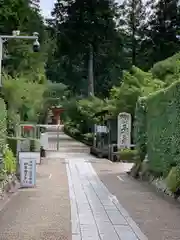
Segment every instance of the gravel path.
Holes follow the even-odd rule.
[[[47,159],[43,161],[42,165],[38,166],[37,173],[37,187],[33,189],[24,189],[19,191],[5,207],[0,213],[0,240],[71,240],[70,210],[69,194],[68,189],[68,184],[65,165],[63,159],[58,159]]]

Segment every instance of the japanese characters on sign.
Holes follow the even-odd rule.
[[[31,155],[31,152],[26,152],[20,152],[19,156],[20,166],[20,178],[21,186],[24,187],[34,187],[36,183],[36,158],[33,158],[33,155]],[[29,157],[28,154],[28,153],[29,153]]]
[[[108,131],[107,127],[103,125],[96,125],[96,132],[101,133],[107,133]]]
[[[36,162],[36,164],[40,164],[41,162],[40,152],[34,152],[24,151],[20,151],[19,154],[19,162],[20,164],[20,159],[24,158],[27,159],[34,159]]]
[[[117,138],[118,142],[118,149],[126,148],[130,148],[131,144],[131,115],[128,113],[120,113],[118,116],[118,140]]]
[[[24,162],[24,175],[23,184],[33,185],[32,184],[32,163],[33,165],[32,160],[28,162]]]

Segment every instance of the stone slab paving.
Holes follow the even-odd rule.
[[[88,153],[78,157],[66,156],[66,165],[69,184],[69,190],[71,206],[72,237],[72,240],[111,240],[147,240],[147,238],[141,231],[126,211],[121,205],[118,201],[108,190],[98,177],[91,164],[88,160]],[[89,157],[92,161],[92,157]]]

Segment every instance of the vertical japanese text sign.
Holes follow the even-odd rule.
[[[24,187],[34,187],[36,184],[36,158],[32,158],[34,157],[30,155],[32,153],[30,152],[20,152],[19,156],[20,166],[20,178],[21,186]]]
[[[126,148],[130,148],[131,144],[131,115],[129,113],[123,112],[124,113],[119,113],[118,118],[118,132],[117,137],[118,149]]]

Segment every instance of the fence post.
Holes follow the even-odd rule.
[[[58,124],[57,133],[57,151],[59,151],[59,142],[60,128]]]

